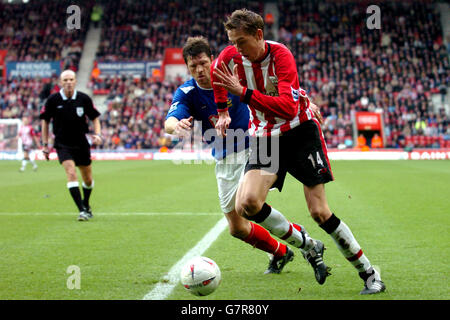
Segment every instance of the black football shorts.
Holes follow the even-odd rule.
[[[87,166],[91,164],[91,158],[90,147],[89,145],[85,146],[63,146],[59,145],[61,146],[55,147],[57,152],[59,162],[61,163],[66,160],[73,160],[76,166]]]
[[[278,188],[281,192],[287,172],[303,184],[307,186],[313,186],[319,184],[323,184],[334,180],[327,154],[327,150],[321,127],[317,120],[309,120],[277,137],[265,137],[251,138],[250,141],[251,150],[249,159],[246,165],[245,171],[261,169],[276,174],[277,179],[271,188]]]

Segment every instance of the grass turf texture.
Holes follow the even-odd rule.
[[[98,161],[93,164],[95,187],[91,199],[94,219],[88,222],[76,222],[77,213],[66,186],[64,170],[56,161],[40,162],[38,172],[32,172],[30,165],[25,173],[18,173],[20,163],[15,161],[0,161],[0,168],[0,300],[17,299],[141,299],[189,249],[193,247],[222,216],[219,209],[213,165],[182,165],[161,161]],[[340,254],[332,240],[309,216],[303,194],[302,186],[291,177],[287,178],[283,192],[271,191],[267,202],[281,211],[291,220],[305,226],[312,237],[321,239],[326,244],[325,261],[332,269],[332,275],[322,287],[316,283],[311,268],[296,249],[296,257],[280,275],[262,275],[268,264],[268,255],[230,236],[226,229],[204,254],[217,262],[222,272],[222,283],[214,294],[201,298],[193,297],[179,284],[167,299],[243,299],[307,300],[312,299],[388,299],[450,299],[448,265],[449,257],[450,193],[450,166],[448,161],[333,161],[332,166],[336,181],[326,185],[328,200],[332,211],[349,225],[372,264],[378,265],[388,292],[374,296],[359,296],[363,284],[354,268]],[[81,273],[81,289],[67,289],[67,280],[72,275],[66,272],[70,265],[79,266]]]

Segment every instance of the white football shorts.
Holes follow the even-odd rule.
[[[235,209],[235,200],[238,187],[244,175],[244,171],[248,158],[248,150],[237,153],[232,153],[225,158],[216,162],[215,171],[218,188],[219,201],[223,213],[229,213]]]

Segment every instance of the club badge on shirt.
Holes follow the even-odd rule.
[[[82,107],[76,107],[76,112],[79,117],[82,117],[84,113],[84,108]]]
[[[278,78],[275,76],[269,76],[269,80],[271,81],[267,81],[265,90],[267,95],[272,96],[274,97],[279,96],[278,87]]]

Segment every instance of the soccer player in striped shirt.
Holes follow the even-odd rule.
[[[269,189],[275,187],[281,191],[286,174],[289,173],[303,184],[305,197],[311,216],[332,238],[343,255],[357,270],[365,285],[360,294],[372,294],[384,291],[385,287],[378,272],[374,269],[347,225],[331,212],[327,202],[324,184],[334,179],[328,159],[326,146],[319,122],[314,118],[310,108],[310,101],[305,91],[300,87],[295,59],[289,49],[280,43],[264,40],[264,22],[261,16],[249,10],[244,9],[234,11],[224,24],[229,39],[232,44],[223,50],[213,66],[213,87],[219,115],[215,128],[224,136],[230,120],[225,102],[227,93],[240,96],[241,101],[248,104],[250,110],[249,133],[259,144],[254,143],[251,154],[246,166],[244,178],[238,190],[236,205],[237,212],[260,224],[275,234],[282,234],[291,228],[279,211],[265,203]],[[262,148],[275,145],[279,148],[271,154],[272,163],[268,164],[261,160]]]
[[[183,56],[187,67],[192,77],[176,90],[171,106],[166,117],[165,126],[166,132],[181,137],[187,136],[192,130],[194,120],[201,121],[202,132],[204,140],[212,147],[212,154],[216,161],[215,170],[221,209],[227,219],[231,235],[251,245],[272,255],[268,268],[265,273],[280,273],[286,264],[294,258],[294,252],[286,245],[274,239],[266,229],[255,223],[249,221],[236,213],[235,208],[235,197],[248,155],[248,137],[246,133],[248,127],[249,113],[247,105],[239,101],[239,97],[228,94],[226,100],[229,107],[230,122],[229,128],[243,133],[238,136],[230,136],[224,139],[219,139],[215,134],[215,122],[218,117],[211,81],[210,69],[213,60],[210,47],[206,39],[202,37],[189,37],[183,48]],[[280,238],[300,248],[302,253],[316,250],[309,245],[314,241],[302,226],[288,222],[293,230],[286,231]],[[317,279],[319,283],[325,281],[326,274]],[[326,267],[322,262],[322,266]]]
[[[24,172],[28,161],[33,165],[33,170],[36,171],[38,167],[35,161],[34,156],[35,155],[31,156],[33,145],[33,141],[38,149],[40,149],[40,145],[39,141],[38,136],[34,130],[30,122],[30,117],[24,116],[22,120],[22,124],[19,130],[19,136],[22,142],[23,158],[21,167],[19,172]]]

